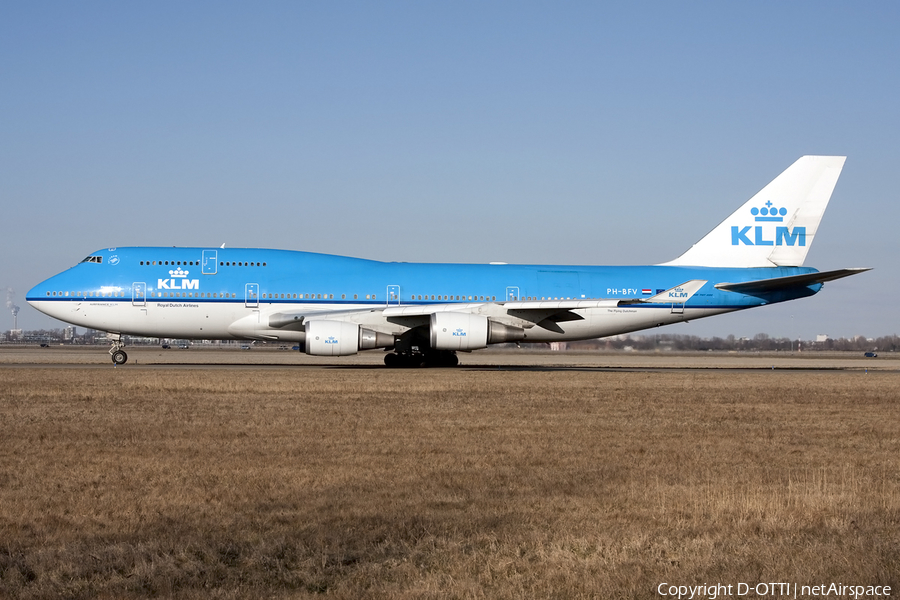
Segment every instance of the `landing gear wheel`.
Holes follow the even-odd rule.
[[[444,368],[445,367],[455,367],[459,365],[459,359],[455,352],[451,351],[434,351],[425,355],[425,366],[430,367]]]
[[[385,355],[384,361],[386,366],[390,368],[408,368],[425,366],[424,357],[421,353],[391,353]]]
[[[119,334],[114,334],[110,333],[111,343],[111,347],[109,351],[112,361],[116,365],[120,365],[125,364],[127,360],[127,353],[122,349],[125,345]]]
[[[459,360],[455,352],[449,351],[432,351],[434,352],[421,353],[417,352],[411,353],[390,353],[385,355],[384,360],[385,365],[390,368],[447,367],[455,367],[459,365]]]

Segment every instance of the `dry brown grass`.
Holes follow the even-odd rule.
[[[827,372],[504,372],[460,370],[403,371],[376,369],[145,367],[126,368],[0,368],[0,596],[20,598],[110,598],[156,596],[183,598],[331,597],[336,598],[655,598],[658,583],[688,584],[748,581],[836,582],[900,586],[900,420],[897,373]]]

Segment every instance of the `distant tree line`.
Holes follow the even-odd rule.
[[[876,338],[867,338],[863,336],[848,338],[830,338],[822,342],[807,340],[797,341],[785,337],[775,338],[760,332],[752,338],[739,338],[735,336],[705,338],[687,335],[648,335],[620,336],[569,343],[568,348],[575,349],[621,350],[629,348],[634,350],[649,351],[662,350],[693,351],[795,351],[799,349],[803,351],[878,351],[886,352],[900,351],[900,335],[895,334]]]

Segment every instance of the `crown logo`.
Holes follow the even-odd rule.
[[[174,278],[184,278],[188,276],[189,272],[183,270],[179,267],[178,269],[169,271],[170,276]]]
[[[755,221],[760,222],[782,222],[787,213],[787,209],[783,207],[781,208],[776,208],[771,201],[767,201],[763,207],[759,208],[753,207],[750,212],[755,217]]]

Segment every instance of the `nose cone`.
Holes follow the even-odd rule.
[[[74,300],[74,294],[70,291],[72,288],[70,278],[66,272],[54,276],[38,284],[27,292],[25,300],[34,308],[43,313],[55,318],[66,321],[66,317],[72,303],[66,300]]]
[[[49,291],[51,286],[49,284],[53,281],[53,277],[36,285],[27,292],[25,299],[31,306],[37,308],[36,304],[46,297],[47,292]]]
[[[49,301],[51,297],[51,290],[56,288],[52,285],[55,278],[50,278],[36,285],[27,292],[25,301],[34,308],[48,315],[54,316],[51,309],[50,311],[51,304]]]

